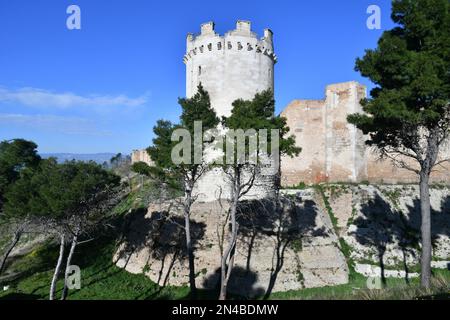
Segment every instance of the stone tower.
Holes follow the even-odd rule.
[[[269,89],[274,89],[274,66],[276,59],[273,49],[273,35],[271,30],[265,29],[263,38],[259,39],[257,35],[251,31],[251,24],[247,21],[238,21],[235,30],[227,32],[223,37],[214,32],[214,22],[209,22],[201,25],[201,33],[195,37],[189,33],[187,37],[187,50],[184,60],[186,67],[186,97],[194,96],[200,81],[210,95],[212,105],[219,116],[226,116],[230,115],[233,101],[240,98],[245,99],[252,99],[256,93]]]
[[[264,37],[260,38],[252,31],[250,21],[237,21],[235,30],[229,31],[223,37],[214,31],[214,22],[209,22],[201,25],[201,31],[199,35],[188,34],[184,62],[186,66],[186,97],[191,97],[196,93],[198,85],[201,83],[210,96],[212,106],[219,117],[230,116],[233,102],[238,99],[250,100],[259,92],[269,89],[274,90],[274,65],[277,59],[273,47],[273,32],[268,29],[264,29]],[[228,197],[228,188],[225,181],[225,176],[218,168],[203,176],[199,183],[196,191],[199,195],[199,199],[203,201],[211,201],[221,197]],[[273,177],[258,177],[252,190],[248,193],[247,198],[259,198],[264,197],[273,192]]]

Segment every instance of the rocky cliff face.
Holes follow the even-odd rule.
[[[419,257],[420,219],[418,205],[418,189],[413,186],[378,186],[324,185],[317,188],[302,190],[283,190],[283,209],[277,214],[271,202],[246,202],[241,205],[239,221],[240,227],[235,266],[230,285],[230,291],[251,297],[269,291],[274,292],[347,283],[350,268],[367,276],[376,276],[383,268],[386,276],[404,276],[406,272],[413,276]],[[160,205],[152,205],[146,210],[130,213],[126,235],[114,258],[118,265],[133,273],[144,273],[160,285],[185,285],[188,281],[188,266],[184,244],[183,221],[180,208],[174,203],[165,203]],[[227,208],[226,202],[195,203],[192,214],[193,236],[195,243],[196,284],[201,288],[213,288],[218,285],[221,245]],[[434,252],[434,266],[446,267],[450,254],[450,191],[446,188],[432,188]]]
[[[389,186],[385,185],[375,186],[362,185],[356,186],[335,186],[326,187],[325,194],[328,198],[332,213],[335,215],[337,228],[339,234],[351,248],[351,258],[358,264],[375,266],[379,267],[378,271],[364,271],[372,268],[365,266],[359,266],[359,270],[365,274],[371,273],[378,274],[382,268],[414,273],[414,270],[418,271],[418,265],[420,258],[420,204],[418,187],[413,185],[407,185]],[[431,189],[433,253],[433,267],[446,267],[450,258],[450,189],[438,186]]]

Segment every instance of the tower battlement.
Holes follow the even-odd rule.
[[[222,36],[215,32],[215,26],[214,22],[208,22],[201,24],[200,33],[196,35],[189,33],[187,37],[186,53],[183,60],[184,64],[198,54],[214,54],[226,51],[235,51],[250,54],[262,54],[268,56],[275,63],[278,57],[274,54],[273,41],[273,32],[269,29],[265,29],[263,38],[259,38],[257,34],[251,30],[251,22],[242,20],[236,21],[236,29],[229,31]]]
[[[219,116],[228,116],[231,112],[232,102],[237,99],[252,99],[256,93],[269,89],[273,90],[274,68],[277,58],[273,49],[273,32],[269,29],[265,29],[262,39],[252,30],[250,21],[238,20],[235,29],[227,32],[223,35],[218,34],[212,21],[201,24],[200,33],[195,35],[191,33],[187,34],[186,53],[183,60],[186,66],[186,96],[191,98],[195,93],[200,82],[209,93],[212,104]]]

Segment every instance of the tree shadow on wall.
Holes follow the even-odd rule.
[[[388,244],[395,243],[396,239],[400,241],[399,244],[402,249],[404,258],[404,266],[407,273],[406,256],[409,245],[404,237],[405,232],[399,222],[406,221],[406,217],[400,220],[402,213],[398,211],[393,211],[390,204],[386,201],[377,193],[374,198],[369,200],[361,206],[361,215],[356,218],[353,223],[357,227],[356,231],[349,233],[362,245],[376,248],[378,264],[381,270],[381,280],[383,285],[386,285],[384,258]],[[411,246],[418,240],[415,238],[411,238]]]
[[[450,195],[441,200],[440,208],[436,210],[432,208],[431,211],[431,231],[433,242],[441,235],[444,236],[450,236]],[[411,227],[417,230],[417,232],[420,232],[421,221],[420,204],[420,199],[416,198],[413,202],[413,206],[407,206],[409,213],[411,217],[410,221]]]
[[[441,200],[440,208],[437,210],[431,208],[431,231],[432,245],[433,249],[437,249],[437,241],[440,236],[450,237],[450,195]],[[411,219],[410,223],[412,228],[416,231],[420,241],[421,214],[420,203],[420,199],[416,198],[413,202],[413,206],[407,206]]]
[[[355,232],[351,233],[360,244],[375,247],[377,251],[378,261],[381,271],[381,278],[384,285],[386,284],[384,260],[383,259],[389,244],[397,243],[402,252],[402,262],[405,273],[405,281],[409,283],[408,275],[409,271],[407,260],[408,254],[416,258],[414,248],[419,249],[421,217],[420,210],[420,199],[415,199],[412,206],[407,206],[408,212],[405,214],[398,210],[393,209],[389,203],[378,194],[376,196],[363,205],[361,211],[362,216],[360,216],[352,223],[358,227]],[[442,200],[440,211],[432,210],[431,214],[432,224],[432,237],[434,243],[439,235],[449,235],[450,225],[450,196]]]
[[[231,299],[253,299],[261,297],[265,292],[264,288],[260,287],[254,287],[258,280],[258,275],[254,272],[246,269],[239,266],[234,266],[231,272],[228,287],[229,295]],[[212,275],[203,280],[203,287],[208,288],[208,296],[218,297],[220,292],[220,282],[221,270],[219,267]]]
[[[146,244],[149,232],[152,228],[152,220],[146,217],[147,213],[147,208],[139,208],[133,210],[126,214],[120,227],[120,237],[118,240],[119,251],[117,253],[115,264],[121,259],[125,259],[125,263],[123,264],[123,268],[126,268],[132,255],[135,251],[143,248]]]
[[[129,214],[127,226],[123,231],[122,246],[118,255],[118,259],[126,259],[124,267],[126,267],[133,253],[144,249],[149,251],[149,257],[147,262],[144,267],[145,269],[150,259],[154,259],[161,262],[156,283],[163,287],[167,285],[173,267],[178,260],[182,264],[188,257],[185,240],[184,217],[176,214],[169,209],[166,211],[155,211],[148,215],[146,209],[137,210]],[[204,237],[206,226],[205,224],[191,220],[191,238],[194,249],[199,241]]]
[[[431,230],[432,246],[434,250],[437,246],[437,241],[440,236],[450,237],[450,195],[441,200],[440,206],[438,210],[431,208]],[[404,235],[407,241],[412,238],[416,241],[413,243],[414,247],[420,250],[419,246],[421,239],[421,213],[420,198],[415,198],[412,206],[407,206],[409,220],[402,219],[403,224]],[[404,261],[405,271],[407,271],[407,266]],[[404,218],[403,214],[400,218]],[[408,282],[407,277],[406,280]]]
[[[251,274],[251,266],[252,252],[257,239],[263,237],[268,241],[273,240],[273,248],[269,282],[264,295],[264,300],[269,298],[275,286],[278,276],[284,265],[286,250],[290,247],[294,250],[301,250],[303,240],[308,237],[328,236],[328,231],[323,227],[317,229],[316,218],[319,210],[315,203],[310,200],[302,201],[281,197],[278,203],[276,200],[246,201],[240,204],[238,212],[239,234],[242,243],[246,244],[247,254],[245,272]],[[268,244],[267,249],[271,248]]]

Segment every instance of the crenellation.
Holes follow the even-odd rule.
[[[201,26],[201,36],[210,35],[215,35],[215,33],[214,29],[215,25],[214,22],[210,21],[210,22],[203,23]]]
[[[251,32],[251,23],[250,21],[238,20],[236,24],[236,31],[239,31],[243,33],[244,34],[250,34]]]
[[[264,36],[260,40],[257,35],[257,34],[251,31],[251,23],[247,21],[238,21],[236,25],[236,29],[228,32],[221,36],[214,32],[214,23],[212,22],[205,23],[201,25],[201,33],[195,37],[192,33],[188,33],[187,40],[186,53],[183,60],[185,64],[189,58],[191,60],[193,55],[208,53],[212,53],[215,51],[221,51],[224,46],[228,50],[235,50],[245,52],[252,52],[254,47],[256,48],[255,52],[264,54],[275,62],[277,59],[273,49],[273,32],[269,29],[264,29]],[[217,44],[217,46],[213,46],[213,42]],[[208,50],[204,50],[207,46]],[[243,50],[245,46],[247,50]]]
[[[323,100],[293,100],[281,113],[302,152],[296,158],[281,157],[281,182],[285,187],[324,183],[319,190],[316,186],[279,190],[273,175],[257,176],[254,185],[244,199],[262,199],[281,194],[277,202],[255,201],[250,207],[243,203],[240,212],[249,213],[240,223],[233,258],[234,266],[248,272],[231,276],[228,291],[247,298],[259,298],[254,294],[261,288],[271,288],[272,292],[348,284],[352,266],[348,263],[351,259],[355,272],[376,280],[383,276],[407,278],[419,277],[419,273],[407,271],[420,265],[420,248],[413,237],[420,228],[419,188],[417,174],[394,166],[388,161],[379,159],[379,155],[364,143],[370,138],[347,121],[348,115],[364,111],[360,102],[367,97],[367,87],[355,81],[327,84]],[[239,20],[236,24],[236,29],[221,36],[215,33],[213,22],[201,24],[201,35],[188,34],[184,62],[186,66],[186,97],[192,97],[201,83],[210,96],[211,104],[219,117],[230,115],[235,99],[252,99],[256,93],[274,88],[274,66],[276,59],[273,47],[273,32],[265,28],[263,38],[259,39],[251,30],[251,22]],[[146,275],[159,285],[185,286],[189,277],[189,269],[185,260],[171,255],[154,256],[153,251],[162,243],[168,243],[177,252],[186,246],[180,234],[185,230],[173,219],[161,219],[161,212],[170,212],[171,217],[183,217],[185,212],[171,200],[151,203],[145,216],[139,215],[136,221],[130,220],[126,239],[147,245],[136,246],[125,241],[120,244],[113,259],[116,265],[134,273]],[[199,271],[194,280],[197,287],[210,290],[218,287],[218,273],[223,247],[218,238],[218,226],[227,226],[230,201],[221,201],[230,198],[230,184],[222,169],[214,166],[200,178],[193,191],[195,200],[190,209],[191,226],[201,226],[201,235],[195,245],[194,268]],[[450,163],[443,164],[434,169],[430,181],[440,184],[429,190],[433,224],[431,235],[433,242],[433,256],[432,267],[449,268],[449,200]],[[133,150],[132,163],[143,161],[153,165],[146,150]],[[283,244],[283,268],[279,268],[273,281],[274,262],[280,249]],[[438,161],[450,158],[450,140],[440,150]],[[278,230],[284,231],[282,236],[296,235],[292,242],[280,243]],[[210,161],[218,154],[207,148],[204,154],[205,161]],[[383,229],[394,235],[388,239]],[[224,237],[229,235],[225,228],[221,230]],[[247,180],[248,172],[244,172],[243,182]],[[410,160],[404,159],[409,166],[414,167]],[[405,271],[399,270],[399,264],[405,267]],[[228,130],[219,126],[221,132]],[[375,267],[377,263],[386,268]]]
[[[265,40],[267,42],[272,44],[273,38],[273,33],[271,29],[264,29],[264,35],[263,40]]]

